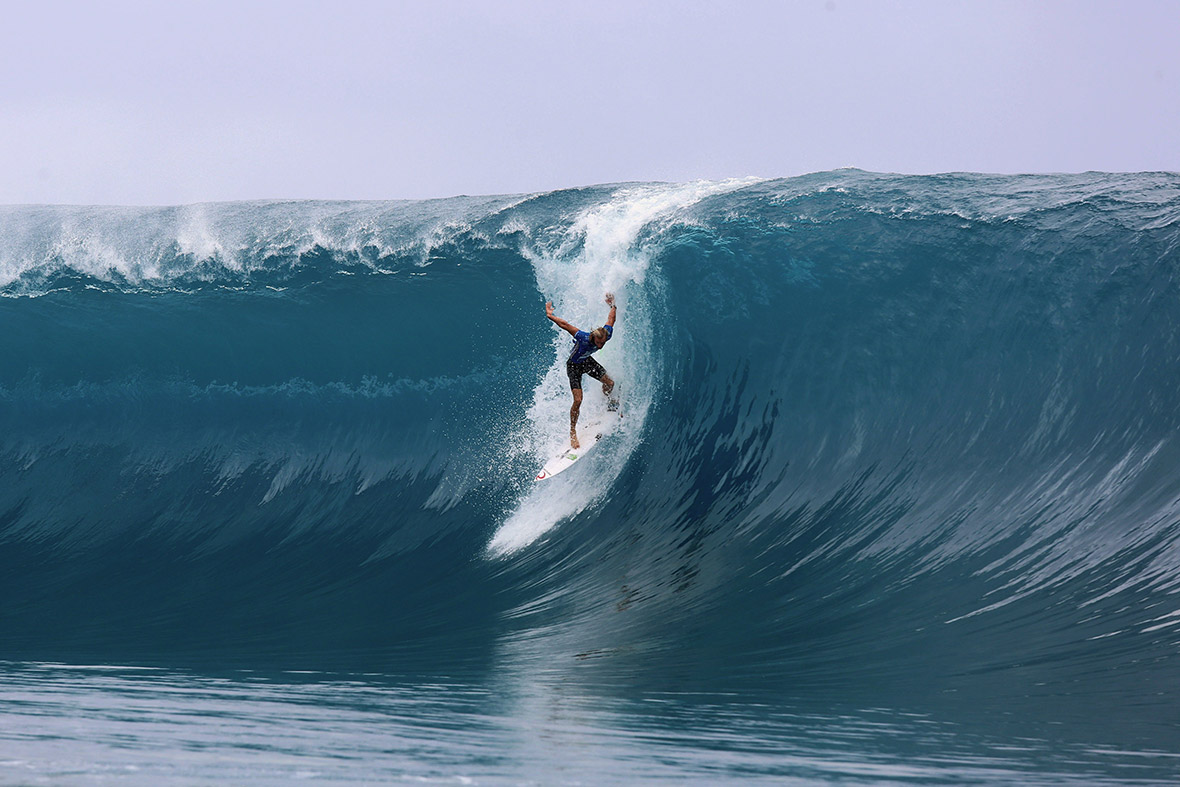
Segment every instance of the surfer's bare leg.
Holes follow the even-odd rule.
[[[580,389],[572,389],[573,399],[573,404],[570,411],[570,431],[571,447],[577,450],[580,446],[576,433],[576,426],[580,410],[580,406],[583,398],[583,391]]]
[[[601,380],[603,394],[609,398],[615,384],[612,378],[608,375],[604,374]]]
[[[603,395],[607,397],[608,402],[607,407],[608,411],[614,411],[618,410],[619,403],[617,397],[611,397],[615,384],[612,378],[605,373],[601,379]]]

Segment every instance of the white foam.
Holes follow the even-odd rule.
[[[580,513],[601,499],[618,477],[640,438],[658,381],[659,365],[652,343],[658,285],[647,280],[652,250],[640,241],[643,232],[657,223],[676,219],[677,213],[706,197],[748,186],[756,179],[652,185],[619,190],[609,201],[581,214],[554,247],[536,252],[531,259],[540,292],[554,303],[557,314],[583,330],[603,325],[610,309],[604,302],[604,292],[615,292],[619,311],[613,339],[595,356],[619,385],[625,416],[616,429],[579,463],[557,477],[532,484],[523,494],[493,535],[487,550],[493,555],[506,555],[533,543],[558,523]],[[552,364],[537,389],[525,423],[515,440],[516,449],[540,465],[566,445],[571,398],[564,368],[570,347],[570,335],[554,329]],[[602,417],[606,402],[598,385],[586,377],[580,420],[588,422]],[[579,428],[580,437],[591,433]]]
[[[176,234],[176,243],[179,251],[198,260],[219,260],[229,268],[240,271],[243,266],[236,256],[225,247],[224,240],[212,227],[206,204],[186,207],[182,212],[181,221]]]
[[[472,223],[520,201],[519,197],[495,196],[414,202],[291,202],[209,203],[167,207],[1,206],[0,288],[7,287],[29,273],[71,270],[102,281],[125,281],[134,286],[163,286],[198,269],[223,267],[236,275],[270,263],[268,259],[297,257],[319,246],[334,254],[355,254],[365,260],[374,249],[378,258],[416,251],[426,263],[431,249],[461,234],[472,232]],[[22,294],[41,294],[35,288]]]

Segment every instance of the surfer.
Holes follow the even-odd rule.
[[[606,324],[589,332],[580,330],[568,322],[556,316],[551,302],[546,302],[546,314],[548,318],[573,336],[573,348],[567,361],[566,368],[573,397],[573,404],[570,411],[570,435],[571,447],[575,449],[580,447],[576,432],[576,427],[583,396],[581,380],[584,373],[601,382],[604,395],[608,398],[607,410],[614,411],[618,409],[618,398],[611,396],[615,383],[602,366],[590,356],[603,347],[612,336],[616,315],[616,308],[613,293],[606,293],[605,302],[611,307]]]

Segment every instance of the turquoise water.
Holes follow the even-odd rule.
[[[491,681],[466,678],[395,679],[388,676],[314,673],[197,675],[156,669],[28,664],[6,666],[3,686],[6,705],[5,759],[0,764],[3,783],[237,783],[279,785],[305,781],[335,783],[635,783],[673,781],[882,784],[955,783],[969,784],[1164,783],[1173,772],[1167,752],[1137,752],[1061,741],[1051,725],[1030,725],[1013,719],[991,733],[937,713],[823,703],[780,704],[737,693],[654,692],[626,697],[571,682],[572,674],[501,674]]]
[[[889,784],[1163,784],[1180,780],[1180,593],[1180,179],[1172,173],[908,177],[844,170],[776,181],[611,185],[542,194],[381,203],[265,202],[154,208],[0,207],[0,656],[0,783],[559,783],[730,782]],[[616,337],[596,356],[620,383],[626,418],[570,471],[539,485],[532,476],[564,442],[569,396],[562,367],[569,339],[543,317],[546,299],[579,328],[602,323],[606,290],[620,299]],[[585,419],[603,415],[602,394],[586,389]]]

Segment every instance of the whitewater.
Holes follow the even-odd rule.
[[[1180,183],[1176,173],[900,176],[848,169],[777,180],[610,184],[536,194],[383,202],[269,201],[154,207],[0,205],[0,703],[0,784],[65,784],[514,783],[1071,784],[1168,784],[1180,780]],[[566,441],[570,396],[563,366],[570,338],[545,319],[544,302],[580,328],[605,321],[604,292],[618,296],[616,335],[596,356],[619,383],[626,416],[570,471],[538,484],[535,473]],[[582,417],[602,415],[605,398],[588,384]]]

